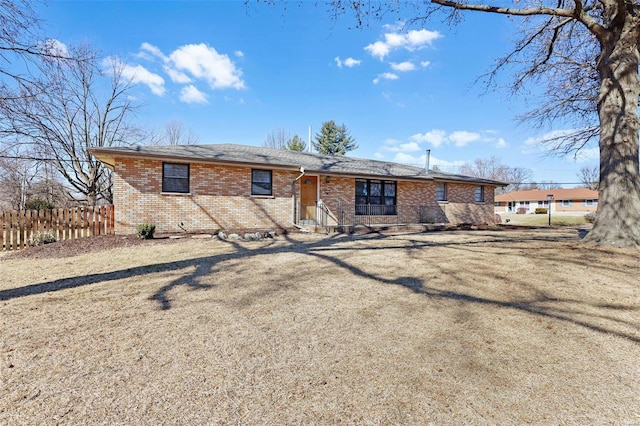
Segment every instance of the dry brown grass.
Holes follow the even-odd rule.
[[[222,242],[215,239],[188,239],[158,244],[151,243],[65,257],[0,257],[0,424],[460,424],[640,424],[640,251],[584,247],[573,230],[431,232],[427,234],[291,235],[258,242]]]

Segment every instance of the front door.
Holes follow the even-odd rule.
[[[302,179],[300,203],[301,203],[301,220],[316,220],[317,191],[317,176],[304,176]]]

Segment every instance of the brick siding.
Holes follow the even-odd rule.
[[[251,196],[251,167],[227,166],[199,163],[190,163],[190,190],[188,194],[162,193],[162,161],[145,159],[117,158],[114,177],[115,230],[117,234],[129,234],[135,232],[137,225],[144,223],[154,223],[159,232],[194,231],[213,231],[223,229],[262,229],[291,228],[293,219],[292,183],[300,173],[294,171],[272,170],[272,196]],[[474,203],[475,185],[448,183],[448,202],[435,202],[435,182],[398,181],[397,186],[397,205],[408,208],[399,208],[396,220],[400,223],[415,223],[418,216],[417,207],[422,205],[429,220],[438,223],[491,223],[493,218],[493,187],[485,187],[485,203]],[[319,197],[329,209],[329,225],[338,225],[341,205],[353,209],[355,202],[355,178],[318,176]],[[294,185],[298,198],[300,193],[300,180]],[[344,217],[348,221],[354,217]]]

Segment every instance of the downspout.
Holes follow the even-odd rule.
[[[305,174],[305,172],[304,167],[300,166],[300,174],[297,178],[293,180],[291,185],[292,195],[292,215],[293,213],[292,222],[293,226],[297,226],[296,221],[296,210],[297,206],[296,199],[296,193],[295,188],[296,182],[300,180]]]

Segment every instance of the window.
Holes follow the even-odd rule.
[[[189,193],[189,176],[190,172],[189,168],[189,164],[163,163],[162,186],[162,192],[183,193]]]
[[[396,215],[396,182],[391,181],[371,180],[363,180],[357,179],[356,184],[355,193],[356,215]]]
[[[564,207],[571,207],[572,205],[572,200],[562,200],[561,202],[561,206]]]
[[[584,206],[596,206],[597,204],[597,200],[591,199],[587,199],[589,200],[584,200],[583,203]]]
[[[251,191],[251,195],[272,195],[272,170],[263,170],[253,169],[252,172]]]
[[[542,201],[537,201],[537,205],[540,207],[545,206],[545,207],[549,205],[549,201],[548,200],[544,200]]]
[[[477,203],[483,203],[484,201],[484,186],[476,186],[475,188],[474,195],[476,204]]]
[[[447,184],[443,182],[438,182],[436,188],[436,201],[447,201]]]

